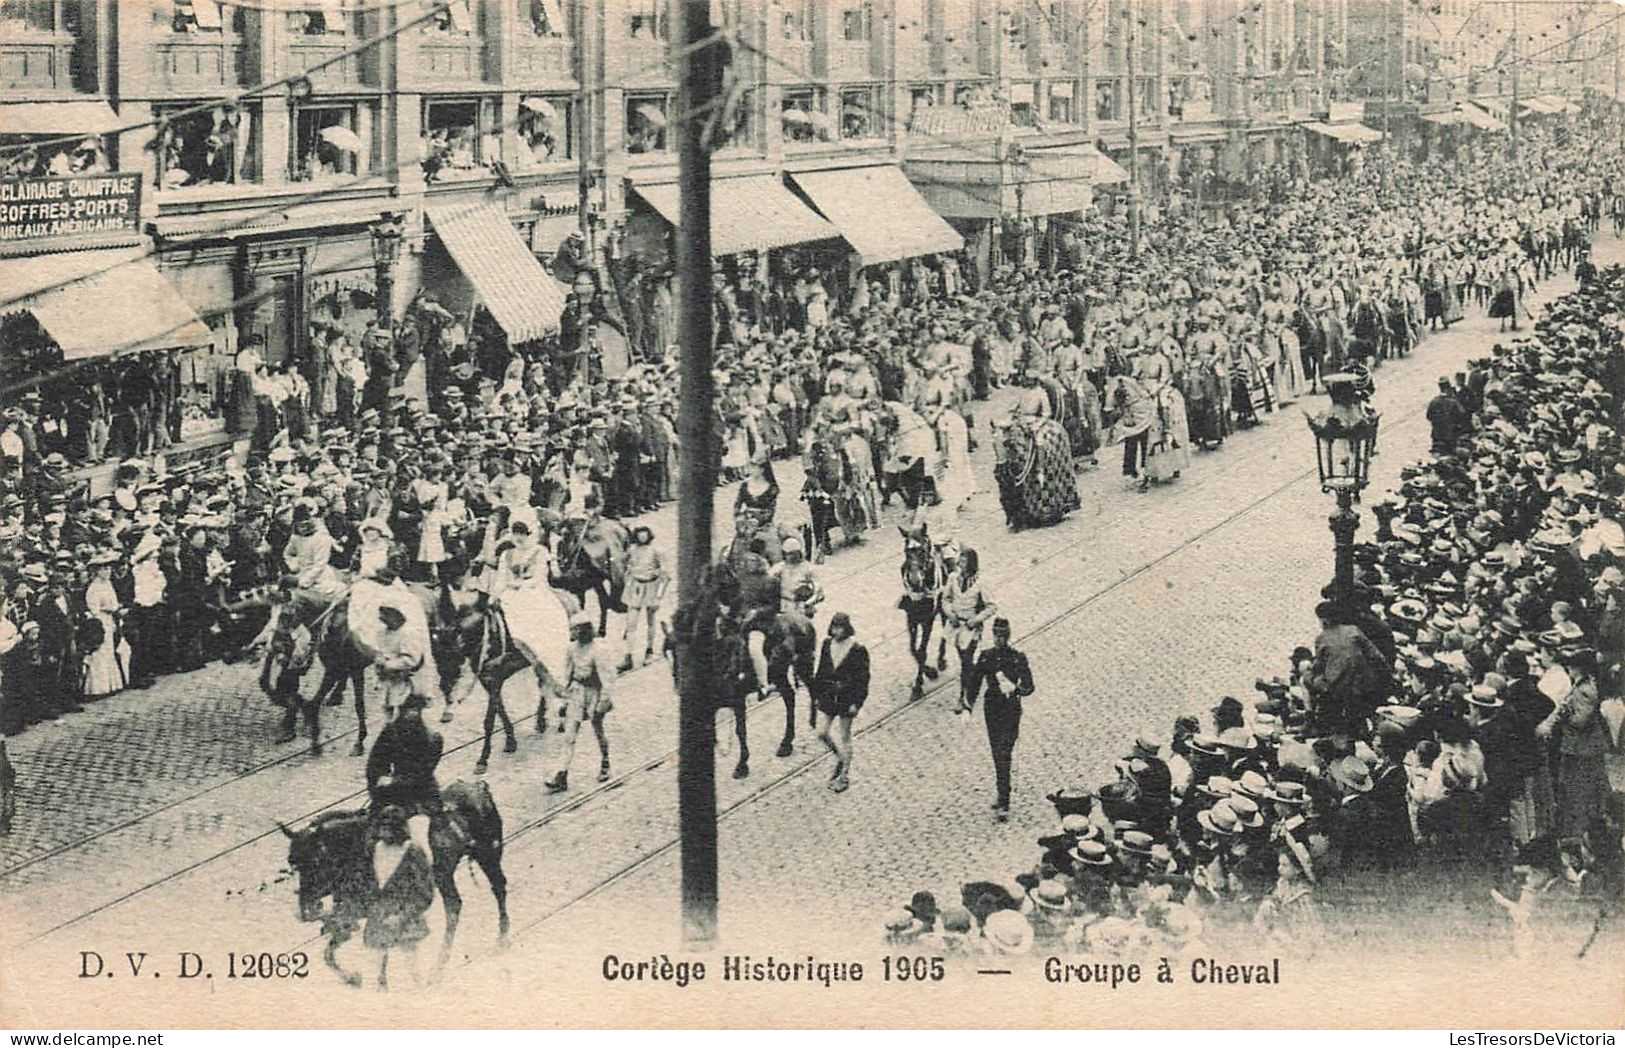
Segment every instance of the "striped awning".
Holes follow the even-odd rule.
[[[889,164],[868,167],[796,173],[791,177],[855,250],[864,266],[942,252],[957,251],[963,247],[963,239],[922,197],[899,168]]]
[[[159,349],[188,348],[210,344],[213,335],[142,248],[74,252],[14,258],[0,261],[0,315],[29,312],[59,346],[65,359],[70,360]]]
[[[569,289],[545,271],[513,226],[501,204],[485,203],[425,208],[436,235],[472,285],[479,298],[513,343],[534,341],[557,330]]]
[[[750,251],[760,251],[839,237],[840,232],[792,193],[775,175],[758,175],[713,180],[712,186],[711,221],[712,252],[718,256]],[[669,223],[676,227],[680,220],[679,190],[675,182],[634,186],[636,192]]]

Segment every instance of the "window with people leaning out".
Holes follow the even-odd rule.
[[[569,160],[575,157],[575,117],[574,100],[570,95],[529,95],[521,98],[518,119],[519,152],[515,165],[518,170],[533,169],[540,166]]]
[[[48,134],[0,134],[0,180],[46,177],[64,177],[102,173],[111,169],[101,138],[93,136],[77,139],[62,135]]]
[[[469,35],[477,31],[476,17],[471,0],[424,0],[426,20],[419,24],[420,31],[426,34],[451,35]]]
[[[793,143],[808,143],[828,139],[829,120],[825,109],[825,98],[823,88],[801,88],[797,89],[785,89],[781,97],[781,116],[784,140]]]
[[[495,133],[498,126],[495,100],[476,98],[425,100],[423,123],[424,145],[423,172],[427,182],[442,181],[461,172],[481,170],[490,162],[499,159],[494,148],[485,141],[486,135]]]
[[[294,181],[311,181],[355,175],[362,171],[369,149],[358,128],[358,107],[351,102],[327,105],[301,104],[295,108],[293,116],[294,154],[289,168]]]
[[[628,95],[626,99],[625,128],[625,148],[628,153],[638,154],[664,151],[669,148],[668,141],[667,122],[670,111],[670,96],[664,93],[654,94]]]
[[[251,111],[242,106],[225,104],[199,110],[196,102],[154,106],[154,117],[157,122],[156,146],[158,154],[157,183],[161,191],[213,185],[227,185],[253,180],[252,140],[254,119]]]
[[[348,35],[352,30],[352,15],[345,10],[343,0],[325,0],[320,3],[301,6],[287,12],[288,31],[297,36]]]
[[[245,22],[243,9],[213,0],[172,0],[168,5],[154,3],[152,7],[154,20],[158,27],[177,34],[231,34],[242,35]]]
[[[850,88],[841,91],[840,129],[842,139],[869,139],[886,137],[886,130],[883,117],[884,111],[881,101],[881,89],[877,86]]]
[[[528,15],[529,26],[537,37],[561,37],[574,35],[573,27],[566,20],[568,16],[564,13],[560,0],[521,0],[520,8],[522,15]]]

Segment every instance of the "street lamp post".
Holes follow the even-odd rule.
[[[1336,495],[1337,507],[1328,520],[1334,538],[1335,558],[1334,588],[1338,599],[1346,598],[1354,588],[1353,539],[1359,525],[1359,514],[1354,508],[1369,480],[1370,462],[1375,446],[1380,414],[1371,410],[1362,398],[1356,376],[1338,373],[1324,380],[1333,403],[1328,409],[1307,419],[1317,444],[1317,467],[1322,490]]]
[[[383,215],[369,230],[375,267],[376,314],[379,327],[392,337],[393,327],[394,269],[398,260],[404,236],[405,218],[403,213],[391,212]]]

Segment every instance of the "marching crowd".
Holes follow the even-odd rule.
[[[1053,523],[1068,497],[1022,499],[1022,484],[1072,487],[1072,471],[1019,471],[1013,434],[1057,427],[1080,466],[1109,441],[1124,444],[1123,473],[1135,485],[1175,479],[1200,449],[1320,384],[1321,376],[1410,351],[1429,326],[1448,323],[1476,300],[1515,321],[1535,280],[1584,257],[1586,240],[1625,178],[1619,153],[1530,129],[1525,165],[1483,151],[1328,181],[1294,183],[1272,201],[1224,213],[1176,211],[1149,225],[1141,258],[1125,257],[1122,219],[1089,212],[1062,234],[1053,267],[1000,272],[984,284],[952,256],[873,271],[838,302],[814,269],[770,301],[719,279],[717,452],[724,479],[777,497],[771,460],[800,452],[808,458],[811,559],[832,551],[830,533],[876,527],[888,476],[917,478],[905,501],[931,503],[933,537],[952,538],[956,513],[976,488],[968,455],[979,435],[995,441],[999,491],[1013,525]],[[252,344],[239,353],[232,425],[253,438],[247,458],[157,472],[140,457],[119,463],[110,493],[91,497],[50,445],[49,406],[31,392],[4,412],[0,538],[5,539],[0,718],[6,731],[76,710],[83,702],[240,653],[261,631],[271,590],[329,604],[355,576],[468,586],[497,571],[521,532],[545,549],[571,520],[598,534],[673,497],[677,453],[672,346],[609,378],[589,366],[593,326],[617,311],[611,288],[569,301],[556,343],[513,348],[470,334],[428,295],[419,296],[390,337],[365,336],[350,368],[333,368],[340,332],[313,330],[306,368],[268,369]],[[623,608],[629,578],[644,595],[638,612],[659,604],[665,570],[636,560],[629,533],[606,542],[598,595],[600,636],[606,607]],[[1022,386],[1014,418],[977,421],[977,404],[1003,384]],[[836,449],[833,471],[818,469],[819,449]]]
[[[1008,881],[970,882],[949,905],[921,891],[888,924],[890,944],[954,954],[1081,953],[1100,960],[1204,957],[1211,941],[1258,935],[1283,950],[1313,951],[1323,932],[1318,892],[1422,866],[1443,870],[1489,913],[1504,907],[1514,952],[1532,949],[1531,911],[1545,893],[1569,890],[1614,906],[1622,885],[1620,764],[1625,716],[1625,539],[1620,513],[1625,474],[1619,431],[1625,382],[1625,269],[1615,267],[1554,304],[1534,330],[1472,363],[1461,387],[1440,395],[1462,401],[1446,432],[1435,423],[1432,458],[1404,469],[1399,494],[1372,507],[1381,524],[1373,540],[1356,546],[1357,582],[1349,593],[1330,585],[1316,611],[1322,629],[1312,644],[1294,649],[1286,675],[1261,682],[1248,702],[1232,697],[1126,742],[1109,781],[1050,793],[1058,818],[1032,867]]]

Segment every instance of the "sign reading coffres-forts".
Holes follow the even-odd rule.
[[[78,240],[139,233],[141,174],[110,173],[94,175],[35,178],[0,181],[0,243],[47,238]]]

